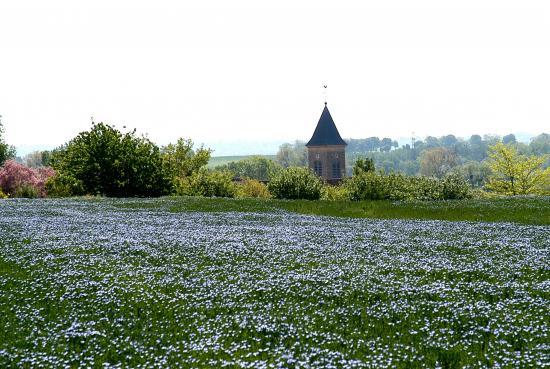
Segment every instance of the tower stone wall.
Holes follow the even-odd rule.
[[[322,146],[308,146],[308,165],[315,173],[329,183],[339,183],[345,176],[345,145],[326,145]]]

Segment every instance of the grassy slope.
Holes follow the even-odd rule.
[[[433,219],[457,221],[513,222],[527,224],[550,225],[550,197],[525,197],[483,200],[441,201],[395,202],[385,201],[366,201],[360,202],[338,201],[275,200],[238,199],[174,197],[157,200],[137,200],[130,203],[120,203],[120,207],[165,207],[174,212],[199,211],[214,212],[219,211],[264,212],[283,210],[304,214],[362,218],[409,219]]]
[[[214,168],[217,166],[219,166],[227,164],[231,162],[238,161],[246,159],[257,156],[262,157],[273,160],[275,159],[275,155],[247,155],[243,156],[225,156],[211,157],[209,162],[207,166],[209,168]]]

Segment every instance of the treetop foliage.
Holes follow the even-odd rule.
[[[268,181],[277,173],[282,170],[282,166],[274,161],[263,157],[255,156],[246,159],[232,162],[216,167],[215,170],[228,170],[236,177],[253,179],[261,181]]]
[[[88,194],[118,197],[151,196],[159,196],[170,192],[170,181],[164,172],[159,148],[145,137],[138,137],[135,130],[126,133],[122,133],[114,127],[103,123],[94,123],[89,131],[82,132],[65,146],[56,151],[52,158],[52,166],[63,175],[73,178],[81,182],[84,192]]]
[[[93,123],[89,131],[82,132],[68,143],[54,151],[48,159],[59,174],[49,182],[48,186],[55,195],[62,196],[86,194],[101,195],[112,197],[143,197],[167,195],[175,193],[180,182],[196,173],[208,163],[212,151],[203,147],[194,150],[192,140],[180,138],[175,144],[169,144],[161,149],[147,138],[136,134],[136,130],[124,133],[112,126],[104,123]]]
[[[182,178],[187,177],[201,168],[207,165],[211,156],[212,150],[205,148],[202,146],[195,150],[192,149],[194,145],[191,139],[179,138],[176,144],[169,144],[161,149],[164,168],[172,178]]]
[[[294,166],[298,167],[303,166],[307,166],[307,150],[305,146],[305,142],[299,141],[295,141],[295,144],[286,143],[280,146],[278,151],[276,155],[276,160],[282,167],[286,168]]]
[[[356,160],[356,161],[353,168],[353,175],[358,175],[362,173],[370,172],[374,172],[375,171],[375,167],[374,160],[370,158],[360,158]]]
[[[423,151],[420,158],[420,174],[427,176],[431,176],[441,178],[448,173],[458,164],[458,159],[455,152],[445,147],[435,147]]]

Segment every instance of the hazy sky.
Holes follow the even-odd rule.
[[[329,84],[328,104],[342,137],[391,136],[425,135],[526,132],[535,134],[550,130],[550,1],[463,0],[297,1],[175,1],[103,0],[85,1],[0,0],[0,109],[9,143],[19,146],[61,144],[90,126],[90,119],[134,127],[161,145],[182,136],[201,142],[308,140],[323,109],[322,83]]]

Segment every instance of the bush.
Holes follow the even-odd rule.
[[[78,180],[71,176],[58,173],[54,176],[48,179],[45,184],[48,196],[53,197],[63,197],[80,196],[85,194],[84,188],[82,182]]]
[[[0,170],[0,188],[4,194],[8,194],[12,197],[45,197],[46,193],[45,182],[51,177],[56,173],[53,169],[48,167],[44,168],[30,168],[21,164],[20,164],[13,160],[8,160]]]
[[[369,173],[361,173],[347,180],[344,184],[351,200],[431,200],[454,199],[462,199],[470,196],[470,190],[466,181],[461,177],[457,175],[450,175],[441,180],[429,177],[415,176],[407,176],[402,174],[394,173],[386,175],[379,173],[367,172]]]
[[[176,195],[213,197],[235,197],[236,191],[236,186],[232,180],[232,174],[227,171],[209,171],[203,168],[184,178],[179,178],[176,184]]]
[[[444,199],[463,199],[472,197],[471,190],[470,186],[463,176],[457,173],[453,173],[445,176],[442,182],[442,195]]]
[[[242,183],[238,184],[237,187],[236,196],[242,198],[271,198],[271,195],[266,185],[256,180],[252,179],[245,179]]]
[[[9,197],[6,195],[6,193],[5,195],[1,189],[0,190],[0,199],[5,199]]]
[[[51,160],[54,168],[64,176],[71,177],[81,182],[85,194],[112,196],[113,197],[152,196],[168,194],[171,190],[171,179],[164,169],[160,149],[145,137],[137,137],[134,131],[124,134],[108,124],[93,124],[91,131],[82,132],[64,147],[54,152]]]
[[[355,175],[351,178],[345,180],[343,185],[346,189],[350,199],[355,201],[364,200],[381,200],[387,198],[386,187],[382,181],[382,175],[372,172],[366,172]]]
[[[349,194],[345,186],[336,186],[325,184],[322,189],[321,196],[321,200],[332,201],[338,201],[349,200]]]
[[[31,199],[40,197],[40,194],[38,189],[32,185],[27,183],[24,183],[17,187],[12,195],[12,197],[19,198],[29,198]]]
[[[274,197],[280,199],[298,199],[317,200],[320,198],[323,184],[320,178],[308,168],[298,167],[290,167],[281,171],[273,177],[268,186],[269,190]]]

